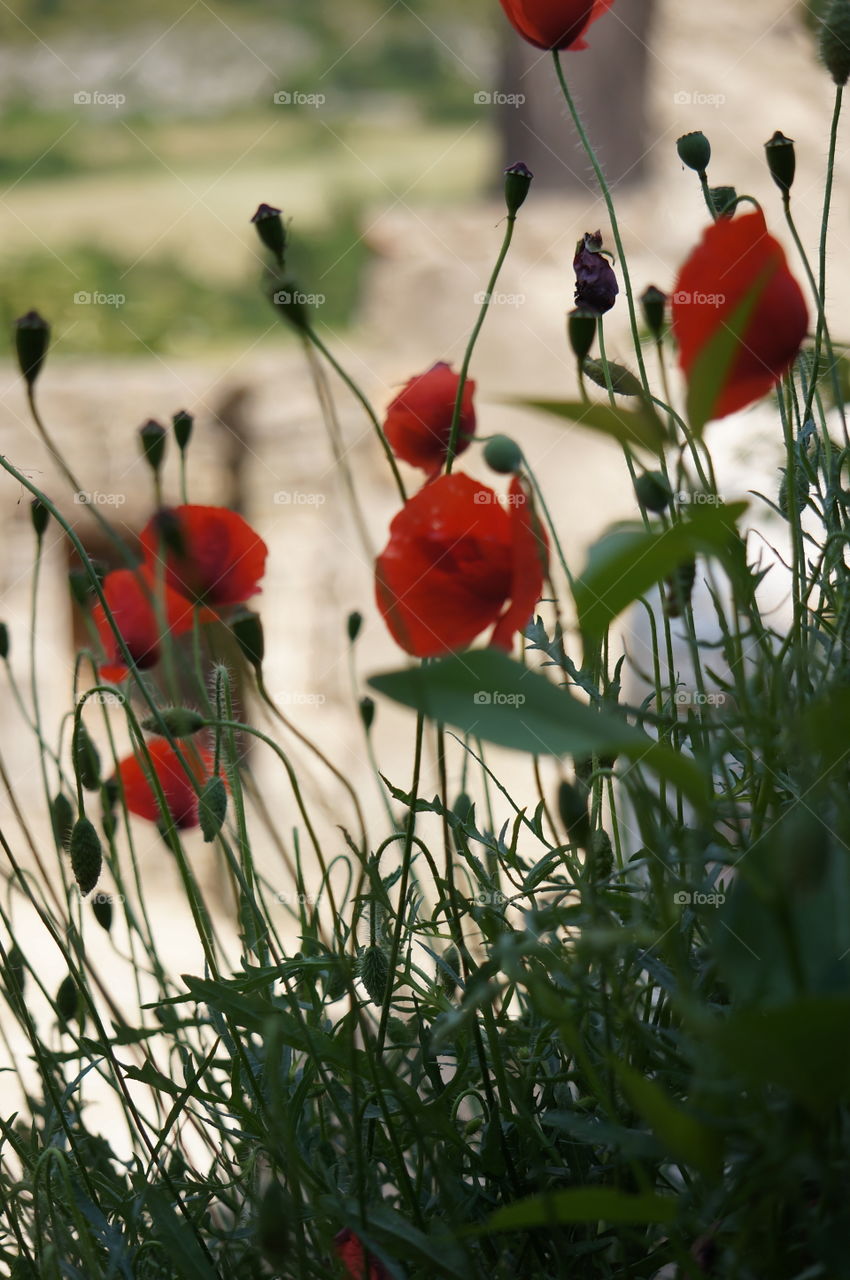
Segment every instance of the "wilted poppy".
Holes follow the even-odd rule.
[[[161,787],[174,824],[183,830],[198,825],[198,797],[174,748],[163,737],[148,741],[147,747],[155,773]],[[127,807],[132,814],[160,823],[162,816],[156,794],[146,772],[145,765],[140,757],[133,755],[122,760],[118,767],[118,774]],[[184,742],[182,746],[182,753],[192,774],[201,786],[211,775],[213,770],[213,757],[206,749],[197,747],[194,743]]]
[[[615,274],[606,254],[602,250],[602,234],[598,231],[594,233],[586,233],[577,245],[573,265],[576,277],[575,301],[578,308],[601,315],[610,310],[614,305],[619,289]]]
[[[410,379],[389,406],[384,427],[387,439],[395,455],[402,460],[431,474],[437,474],[446,459],[460,376],[445,362],[437,362],[426,372]],[[464,386],[455,452],[455,457],[468,447],[476,425],[473,397],[475,382],[467,380]]]
[[[767,231],[764,216],[760,210],[742,216],[720,219],[705,230],[702,240],[681,269],[672,301],[672,322],[682,370],[689,381],[700,358],[723,330],[742,325],[731,362],[725,370],[719,369],[716,395],[707,418],[720,418],[738,410],[768,393],[794,360],[808,331],[808,312],[801,289],[789,270],[783,248]]]
[[[117,570],[106,575],[101,584],[108,607],[137,667],[144,670],[157,663],[164,634],[179,635],[191,629],[193,624],[193,604],[166,585],[157,611],[154,576],[149,566],[144,565],[135,570]],[[100,678],[119,683],[129,672],[103,606],[97,601],[91,614],[108,661],[99,667]]]
[[[520,35],[536,47],[551,50],[575,50],[587,48],[586,43],[582,37],[588,26],[604,14],[615,0],[501,0],[502,6],[509,20]]]
[[[507,497],[507,512],[495,491],[464,474],[441,476],[410,499],[392,521],[389,542],[376,563],[376,594],[379,607],[393,637],[407,652],[423,658],[466,648],[487,626],[495,626],[490,643],[509,651],[516,631],[526,626],[542,591],[548,552],[545,536],[522,481],[514,476]]]
[[[358,1236],[349,1228],[345,1228],[334,1237],[334,1248],[338,1257],[353,1280],[389,1280],[388,1272],[378,1259],[370,1256],[367,1271],[366,1253],[363,1245]]]
[[[190,599],[215,607],[242,603],[260,590],[258,585],[264,574],[267,546],[242,517],[226,508],[186,505],[159,511],[142,531],[141,542],[145,558],[151,564],[161,557],[165,557],[168,585]]]

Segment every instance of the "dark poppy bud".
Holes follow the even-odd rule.
[[[271,282],[269,293],[269,298],[281,317],[289,322],[295,328],[300,331],[307,331],[310,327],[307,307],[304,301],[305,295],[295,280],[276,277]]]
[[[636,478],[634,482],[634,489],[639,501],[644,508],[655,513],[662,513],[670,504],[673,497],[671,487],[661,471],[653,471],[644,473]]]
[[[373,699],[368,696],[364,696],[359,703],[359,709],[362,722],[367,733],[369,732],[374,721],[375,713],[375,704]]]
[[[111,898],[106,893],[99,893],[91,900],[93,913],[97,921],[106,932],[110,933],[113,917],[113,908]]]
[[[667,299],[667,295],[655,286],[649,286],[640,299],[645,323],[647,328],[657,342],[661,337],[663,332]]]
[[[184,410],[180,410],[172,417],[172,424],[176,441],[179,449],[183,452],[187,447],[192,434],[194,419],[192,415]]]
[[[82,1023],[82,1003],[76,982],[72,975],[68,974],[61,983],[55,998],[55,1002],[60,1022],[64,1027],[74,1017]]]
[[[94,825],[85,817],[80,817],[74,825],[70,838],[70,855],[73,874],[83,896],[89,893],[96,885],[102,869],[102,846]]]
[[[610,875],[614,865],[614,856],[611,839],[603,829],[597,829],[592,833],[587,860],[587,868],[594,880],[604,880]]]
[[[158,473],[163,460],[167,439],[167,432],[160,424],[151,419],[144,423],[139,430],[139,436],[142,452],[154,474]]]
[[[15,321],[15,331],[16,347],[20,371],[31,389],[39,375],[48,348],[50,335],[50,326],[34,309]]]
[[[602,232],[595,233],[586,233],[577,245],[573,265],[576,276],[575,302],[577,307],[586,309],[599,315],[606,313],[613,307],[620,289],[612,267],[602,250]]]
[[[684,164],[702,176],[707,169],[711,156],[711,146],[706,136],[700,131],[694,131],[679,138],[676,143],[678,155]]]
[[[50,517],[49,509],[36,497],[31,504],[31,516],[32,524],[38,540],[41,540],[48,525]]]
[[[54,797],[50,807],[51,822],[57,846],[69,851],[70,847],[70,837],[75,821],[75,811],[71,803],[64,793],[60,792]]]
[[[283,266],[286,243],[286,233],[281,216],[281,210],[263,203],[259,205],[251,220],[263,245],[274,255],[278,265]]]
[[[227,808],[227,792],[223,779],[215,774],[205,783],[198,800],[198,818],[205,843],[211,843],[216,837],[224,824]]]
[[[794,483],[793,496],[790,491],[788,472],[783,470],[779,488],[777,504],[782,515],[786,520],[790,520],[792,507],[797,514],[801,513],[807,505],[810,491],[810,480],[803,467],[798,462],[794,475]]]
[[[353,611],[348,615],[347,624],[347,632],[349,643],[354,644],[358,637],[362,628],[363,620],[362,614],[357,611]]]
[[[72,736],[72,759],[75,775],[86,790],[97,791],[100,787],[100,757],[82,719],[77,719]]]
[[[610,382],[611,390],[616,394],[627,396],[641,396],[643,392],[643,386],[637,376],[624,366],[614,361],[603,361],[586,358],[582,364],[583,371],[588,378],[597,385],[607,391]]]
[[[571,348],[580,363],[584,360],[592,347],[596,332],[596,323],[597,317],[595,313],[585,308],[578,308],[568,314],[567,320],[568,336]]]
[[[384,952],[378,945],[367,947],[360,956],[358,964],[359,976],[372,1002],[377,1006],[381,1006],[386,995],[389,979],[389,966],[387,958]]]
[[[0,660],[4,661],[8,659],[10,648],[10,643],[8,627],[6,623],[0,623]]]
[[[709,189],[709,193],[715,213],[719,217],[732,217],[735,211],[738,195],[736,188],[729,186],[719,186]]]
[[[442,964],[437,967],[437,978],[446,996],[450,998],[456,993],[461,970],[459,953],[454,945],[450,945],[443,954],[441,958]]]
[[[264,634],[262,622],[258,614],[245,609],[231,620],[231,628],[234,636],[244,657],[257,669],[261,668],[264,658]]]
[[[496,435],[487,441],[484,450],[484,460],[491,469],[500,474],[510,474],[518,472],[522,465],[522,453],[515,441],[505,435]]]
[[[141,727],[146,731],[161,735],[165,732],[176,738],[185,738],[193,735],[203,728],[206,722],[204,717],[194,709],[183,707],[170,707],[160,709],[159,718],[153,716],[141,721]]]
[[[518,162],[505,169],[505,199],[509,216],[513,217],[525,201],[534,176],[524,163]]]
[[[773,180],[786,197],[789,193],[794,181],[796,168],[796,155],[794,141],[786,136],[780,131],[776,131],[770,140],[765,143],[765,151],[768,165]]]
[[[561,821],[571,843],[583,847],[588,843],[590,820],[588,809],[588,789],[582,781],[578,781],[574,784],[563,780],[558,791],[558,808]]]
[[[837,85],[844,86],[850,77],[850,2],[846,0],[833,0],[827,10],[821,27],[819,49],[821,58]]]

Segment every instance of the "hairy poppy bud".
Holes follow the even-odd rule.
[[[715,213],[719,217],[733,217],[738,196],[736,189],[730,186],[717,186],[709,189],[709,193]]]
[[[4,661],[8,659],[10,648],[10,643],[8,627],[6,623],[0,623],[0,660]]]
[[[78,819],[73,828],[70,839],[70,855],[73,874],[83,896],[89,893],[96,885],[102,869],[102,846],[95,827],[84,815]]]
[[[49,344],[50,326],[34,309],[15,321],[15,330],[16,348],[20,371],[31,389],[39,375]]]
[[[649,286],[645,291],[640,300],[646,327],[657,342],[663,333],[667,295],[655,286]]]
[[[586,233],[577,245],[573,264],[576,276],[575,302],[577,307],[586,309],[599,315],[606,313],[613,307],[620,288],[610,263],[602,250],[602,232],[595,233]]]
[[[702,176],[707,169],[711,156],[711,146],[705,134],[700,131],[695,131],[679,137],[676,144],[678,155],[684,164]]]
[[[262,622],[259,615],[246,609],[231,620],[231,629],[243,655],[258,671],[262,667],[264,656],[264,634]]]
[[[111,899],[108,894],[100,893],[91,900],[93,913],[97,921],[106,932],[110,932],[113,919],[113,908]]]
[[[571,843],[584,847],[588,842],[590,821],[588,809],[588,790],[584,783],[579,781],[575,784],[563,780],[558,789],[558,808],[561,821]]]
[[[359,975],[364,987],[373,1003],[378,1006],[382,1005],[388,988],[389,976],[389,966],[387,958],[384,952],[378,945],[367,947],[361,954],[359,958]]]
[[[358,611],[353,611],[348,615],[347,622],[347,632],[349,643],[354,644],[358,637],[362,628],[363,620],[362,614]]]
[[[631,371],[621,364],[611,361],[603,361],[586,358],[583,362],[582,367],[586,376],[597,385],[607,390],[610,381],[611,389],[614,393],[626,396],[640,396],[644,392],[639,380]]]
[[[673,495],[669,484],[661,471],[652,471],[641,474],[634,480],[634,489],[640,503],[646,509],[655,513],[661,513],[670,505]]]
[[[75,725],[72,737],[72,759],[75,775],[86,790],[91,791],[99,791],[100,783],[100,759],[99,754],[88,732],[82,719],[78,719]]]
[[[850,0],[833,0],[827,10],[821,27],[819,49],[821,58],[837,85],[844,86],[850,77]]]
[[[187,447],[193,431],[194,419],[192,415],[184,410],[180,410],[172,417],[172,424],[175,437],[178,447],[182,453]]]
[[[167,439],[167,432],[161,425],[154,420],[150,419],[139,429],[139,436],[142,453],[155,475],[159,471],[163,460]]]
[[[519,471],[522,464],[522,453],[515,441],[505,435],[496,435],[487,441],[484,450],[484,460],[494,471],[500,474],[511,474]]]
[[[359,708],[362,722],[367,733],[371,730],[375,715],[375,702],[370,696],[363,696],[359,702]]]
[[[509,216],[514,217],[525,200],[534,176],[524,163],[518,162],[505,169],[505,198]]]
[[[614,863],[614,856],[611,839],[603,829],[597,829],[592,834],[588,851],[587,866],[594,880],[605,880],[611,873]]]
[[[286,233],[281,217],[281,210],[262,202],[258,207],[251,220],[263,245],[271,251],[279,266],[283,267],[286,244]]]
[[[57,845],[69,852],[70,846],[70,838],[75,820],[75,809],[63,792],[59,792],[54,798],[50,805],[51,823]]]
[[[585,359],[593,345],[596,332],[597,315],[585,307],[580,307],[569,313],[567,319],[568,336],[571,348],[577,359],[581,362]]]
[[[199,713],[191,708],[179,707],[160,708],[159,718],[150,717],[142,721],[141,726],[146,731],[161,735],[165,732],[176,738],[184,738],[189,737],[198,732],[206,723],[205,718]]]
[[[198,818],[205,843],[211,843],[216,837],[224,824],[227,808],[227,792],[223,779],[218,775],[214,775],[205,784],[200,794],[198,802]]]
[[[31,518],[36,537],[40,542],[48,525],[50,517],[49,509],[36,497],[31,504]]]
[[[456,947],[452,945],[446,949],[441,958],[442,962],[437,971],[437,976],[443,991],[448,997],[452,997],[457,990],[460,971],[460,958]]]
[[[772,178],[783,194],[787,197],[794,182],[796,167],[796,157],[794,141],[786,136],[780,131],[776,131],[770,140],[765,143],[765,151],[768,165]]]

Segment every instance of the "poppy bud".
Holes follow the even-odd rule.
[[[96,830],[90,820],[83,816],[78,819],[73,828],[70,838],[70,855],[73,874],[83,896],[89,893],[96,885],[102,869],[102,846]]]
[[[568,326],[568,335],[571,348],[579,362],[583,361],[592,347],[596,332],[596,314],[586,308],[580,307],[569,313],[567,318]]]
[[[281,219],[281,210],[263,203],[259,205],[251,220],[263,245],[271,251],[279,266],[283,266],[286,243],[286,232]]]
[[[70,836],[75,822],[75,812],[73,806],[64,793],[60,792],[54,797],[50,807],[51,821],[54,835],[57,845],[69,852],[70,844]]]
[[[798,514],[804,510],[807,504],[810,490],[810,480],[803,467],[799,463],[795,469],[794,480],[793,509]],[[789,499],[789,485],[788,472],[783,470],[782,477],[779,488],[777,504],[782,515],[786,520],[790,519],[792,503]]]
[[[784,136],[781,131],[776,131],[770,140],[765,143],[765,151],[768,165],[772,178],[786,198],[793,184],[796,170],[796,157],[794,141]]]
[[[198,818],[205,843],[211,843],[216,837],[224,824],[227,808],[227,792],[223,779],[218,775],[214,775],[205,784],[200,794],[198,802]]]
[[[305,331],[310,328],[307,307],[303,300],[305,295],[296,282],[290,278],[283,278],[275,276],[271,281],[269,292],[270,300],[281,316],[290,323],[298,330]]]
[[[558,808],[561,821],[571,843],[584,847],[589,837],[588,791],[586,786],[580,782],[573,784],[563,780],[558,789]]]
[[[7,660],[10,649],[10,644],[8,626],[4,623],[0,623],[0,660]]]
[[[348,615],[347,624],[347,633],[350,644],[354,644],[359,636],[363,622],[362,614],[357,611],[353,611]]]
[[[370,696],[364,696],[359,703],[359,708],[362,722],[367,733],[371,730],[375,715],[375,702]]]
[[[588,852],[587,867],[594,880],[604,880],[610,875],[614,864],[614,856],[611,839],[603,829],[596,829],[592,835]]]
[[[678,154],[682,163],[702,176],[707,169],[711,155],[711,146],[706,136],[700,131],[695,131],[679,137],[676,144]]]
[[[513,217],[525,201],[534,175],[523,162],[517,162],[505,170],[505,199],[509,216]]]
[[[180,410],[172,417],[172,424],[176,441],[179,449],[183,452],[187,447],[192,434],[194,419],[192,415],[184,410]]]
[[[110,933],[113,917],[113,908],[111,898],[106,894],[101,893],[95,896],[92,900],[92,909],[96,920],[107,933]]]
[[[673,495],[669,484],[662,472],[658,471],[641,473],[634,481],[634,489],[640,503],[646,509],[655,513],[661,513],[670,505]]]
[[[245,609],[231,620],[231,628],[234,636],[244,657],[259,671],[262,665],[264,657],[264,634],[262,622],[258,614]]]
[[[606,313],[613,307],[620,290],[612,266],[603,252],[601,231],[586,233],[577,245],[573,265],[576,276],[575,302],[578,308],[584,308],[599,315]]]
[[[387,958],[384,952],[378,945],[367,947],[362,953],[359,959],[359,975],[364,987],[373,1003],[378,1006],[382,1005],[387,991],[389,979],[389,966]]]
[[[205,718],[199,713],[191,708],[179,707],[169,707],[160,709],[159,717],[150,717],[142,721],[141,726],[144,730],[156,734],[163,735],[163,727],[172,736],[176,738],[184,738],[189,737],[198,732],[206,723]]]
[[[73,730],[72,741],[72,760],[75,775],[86,790],[91,791],[99,791],[100,783],[100,757],[82,719],[78,719]]]
[[[31,520],[38,540],[41,541],[50,519],[50,513],[46,506],[36,497],[31,504]]]
[[[640,381],[631,371],[624,366],[612,361],[603,362],[598,360],[590,359],[585,359],[581,365],[586,376],[597,385],[607,390],[610,381],[611,389],[614,393],[627,396],[640,396],[643,391]]]
[[[647,328],[656,341],[660,340],[663,331],[667,298],[666,294],[654,286],[649,286],[645,291],[640,300],[643,312],[644,320]]]
[[[139,430],[139,435],[142,452],[155,475],[159,472],[163,460],[167,439],[167,434],[164,428],[151,418]]]
[[[837,85],[844,86],[850,77],[850,0],[832,0],[821,27],[819,49],[821,58]]]
[[[730,186],[719,186],[709,189],[709,193],[715,213],[719,217],[733,217],[738,196],[736,189]]]
[[[438,966],[437,977],[443,991],[448,997],[452,997],[456,992],[458,985],[458,977],[460,973],[460,958],[456,946],[450,945],[442,956],[442,965]]]
[[[20,371],[31,389],[39,375],[49,345],[50,327],[37,311],[32,310],[15,321],[16,347]]]
[[[61,1025],[66,1026],[72,1017],[76,1017],[78,1022],[82,1022],[82,1005],[76,982],[72,975],[68,974],[61,983],[55,998],[55,1002]]]
[[[484,450],[484,460],[494,471],[500,474],[511,474],[519,471],[522,464],[522,453],[515,441],[505,435],[496,435],[487,441]]]

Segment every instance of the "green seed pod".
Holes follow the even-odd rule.
[[[731,217],[734,213],[738,196],[736,189],[731,186],[719,186],[710,188],[709,193],[715,213],[719,217]]]
[[[654,286],[649,286],[645,291],[640,300],[643,312],[644,320],[648,330],[656,341],[661,338],[664,326],[667,295]]]
[[[673,496],[670,486],[662,472],[658,471],[645,472],[636,478],[634,485],[636,495],[641,505],[648,510],[657,513],[663,512],[671,503]]]
[[[271,1263],[275,1270],[282,1269],[290,1257],[290,1230],[291,1208],[285,1192],[277,1182],[273,1181],[266,1188],[259,1205],[256,1218],[256,1235],[258,1248],[267,1262]]]
[[[139,437],[142,454],[155,474],[160,470],[163,460],[168,437],[166,430],[153,419],[149,419],[139,430]]]
[[[796,157],[794,141],[786,136],[780,131],[776,131],[770,140],[765,143],[765,151],[769,170],[774,181],[785,197],[789,194],[794,181],[796,169]]]
[[[845,86],[850,76],[850,0],[832,0],[821,27],[819,46],[820,57],[830,73],[836,85]]]
[[[446,949],[441,958],[446,968],[441,965],[437,970],[437,977],[444,993],[450,998],[454,996],[458,988],[458,980],[461,970],[459,954],[455,946],[451,945]]]
[[[358,965],[360,978],[372,1002],[377,1006],[382,1005],[388,989],[389,975],[389,966],[387,958],[383,950],[378,945],[367,947],[360,955]]]
[[[504,190],[507,209],[510,217],[515,216],[527,197],[534,175],[523,162],[518,162],[505,169],[505,185]]]
[[[583,362],[590,352],[596,335],[597,323],[597,314],[586,309],[578,308],[568,314],[567,319],[568,338],[572,350],[579,362]]]
[[[15,321],[15,330],[16,348],[20,370],[31,390],[39,375],[48,349],[50,335],[50,326],[34,309]]]
[[[231,630],[244,657],[259,671],[262,666],[264,655],[264,634],[262,622],[258,614],[245,609],[231,620]]]
[[[172,425],[177,445],[181,452],[185,451],[189,443],[193,431],[194,419],[192,415],[184,410],[180,410],[172,417]]]
[[[625,367],[617,363],[609,361],[607,365],[607,373],[611,383],[612,390],[617,394],[628,396],[637,396],[642,395],[643,391],[642,385],[637,377]],[[583,370],[586,376],[597,385],[607,390],[606,367],[602,361],[586,358],[583,362]]]
[[[283,267],[287,240],[286,232],[281,217],[281,210],[264,203],[259,205],[251,220],[263,245],[270,250],[279,266]]]
[[[518,445],[509,437],[502,435],[496,435],[487,442],[484,449],[484,460],[491,469],[500,474],[512,474],[518,472],[522,465],[522,454]]]
[[[58,792],[51,803],[51,822],[57,846],[70,851],[70,839],[75,820],[75,809],[64,793]]]
[[[110,896],[102,893],[97,895],[91,900],[93,913],[97,921],[106,932],[110,932],[113,919],[113,906]]]
[[[101,842],[94,826],[84,815],[78,819],[73,828],[70,839],[70,854],[72,870],[82,896],[86,895],[96,886],[101,872],[103,859]]]
[[[174,738],[185,738],[190,737],[204,727],[206,718],[193,709],[184,707],[161,708],[159,718],[153,716],[141,721],[141,727],[148,732],[162,736],[167,732]]]
[[[363,696],[359,702],[359,709],[362,722],[367,733],[371,731],[375,716],[375,702],[370,696]]]
[[[224,782],[220,775],[215,775],[208,780],[204,786],[199,797],[199,822],[205,843],[211,843],[219,833],[223,826],[227,810],[227,790]]]
[[[689,168],[702,175],[707,171],[711,156],[711,146],[705,134],[700,131],[695,131],[679,137],[676,144],[678,154],[682,162]]]
[[[10,651],[10,638],[7,624],[0,622],[0,660],[7,661]]]
[[[574,784],[565,780],[561,782],[558,792],[558,809],[561,820],[570,842],[581,847],[585,847],[589,837],[590,818],[588,808],[588,791],[584,782],[579,780]]]
[[[31,516],[32,524],[38,540],[41,540],[47,528],[50,518],[50,513],[47,507],[37,498],[31,502]]]
[[[794,482],[793,509],[798,514],[804,510],[807,504],[810,491],[810,480],[799,461],[795,469]],[[790,520],[791,506],[789,499],[789,479],[787,470],[783,469],[778,494],[777,504],[782,515],[786,520]]]
[[[271,281],[268,295],[270,300],[280,316],[287,321],[296,329],[303,332],[310,328],[308,312],[304,299],[305,294],[295,280],[276,278]]]
[[[597,829],[592,833],[587,859],[587,867],[594,880],[605,880],[610,875],[614,864],[614,856],[611,839],[603,829]]]
[[[100,787],[100,759],[99,754],[88,732],[81,717],[76,722],[72,737],[72,762],[75,775],[86,790],[91,791],[97,791]]]
[[[347,622],[347,634],[349,643],[353,645],[356,641],[361,631],[363,622],[363,617],[361,613],[357,611],[353,611],[348,615]]]
[[[80,996],[76,982],[72,975],[68,974],[61,983],[55,998],[55,1002],[61,1025],[66,1025],[74,1016],[81,1024],[82,1020],[82,1012]]]

